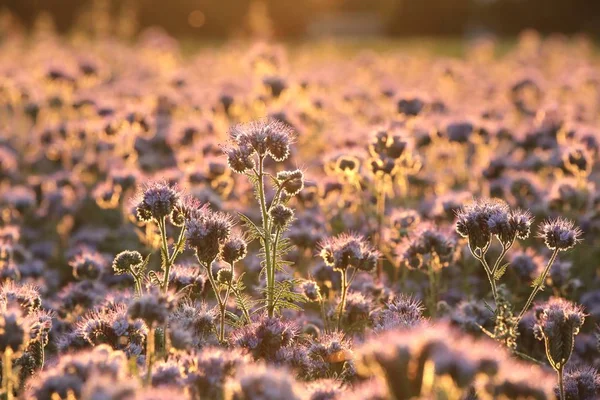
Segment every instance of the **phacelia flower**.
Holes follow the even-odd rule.
[[[186,240],[187,246],[195,251],[200,261],[209,264],[217,258],[224,244],[230,236],[232,227],[232,220],[228,215],[220,212],[214,212],[205,207],[192,215],[192,216],[186,223]]]
[[[581,241],[581,237],[582,233],[580,229],[576,227],[572,221],[560,218],[550,220],[543,223],[540,229],[539,236],[544,239],[546,246],[551,250],[565,251],[574,247],[577,243]]]
[[[116,256],[113,262],[112,267],[114,271],[117,275],[128,273],[130,271],[134,271],[143,264],[144,260],[142,256],[139,252],[135,251],[123,251]]]
[[[146,222],[152,220],[159,222],[164,218],[169,217],[175,208],[181,200],[181,194],[177,189],[165,182],[155,182],[146,187],[141,196],[141,200],[137,205],[136,209],[139,220]]]
[[[304,173],[300,170],[297,169],[292,171],[281,171],[277,173],[276,178],[283,191],[287,196],[291,197],[296,195],[303,189],[304,185]]]
[[[342,234],[336,237],[325,239],[321,244],[321,250],[320,254],[326,264],[335,270],[344,271],[351,266],[361,270],[372,271],[376,268],[377,260],[379,255],[363,237],[355,235]]]
[[[557,370],[563,368],[570,358],[574,345],[574,340],[585,320],[585,316],[581,307],[561,298],[552,298],[547,302],[534,307],[535,322],[534,329],[534,334],[537,339],[545,342],[547,356],[551,366]]]
[[[245,240],[241,236],[237,235],[232,235],[223,245],[221,252],[221,259],[227,263],[232,264],[245,258],[247,251],[247,245]]]
[[[292,209],[286,206],[281,204],[277,204],[269,210],[269,214],[272,220],[273,226],[277,229],[283,229],[288,226],[294,217],[294,213]]]

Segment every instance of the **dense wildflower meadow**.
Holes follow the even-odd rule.
[[[3,38],[0,48],[0,344],[3,399],[223,399],[234,400],[533,399],[590,400],[600,398],[600,334],[600,205],[598,163],[600,147],[600,62],[592,44],[583,38],[541,37],[529,31],[503,53],[487,40],[464,46],[463,56],[450,58],[418,49],[342,50],[334,44],[280,46],[275,44],[235,42],[185,52],[181,43],[159,31],[148,30],[131,43],[111,38],[61,37],[45,31]]]

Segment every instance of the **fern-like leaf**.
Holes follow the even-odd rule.
[[[264,240],[264,234],[263,229],[257,226],[252,220],[242,213],[237,213],[242,222],[243,227],[244,226],[247,237],[247,241],[250,242],[256,239]]]
[[[497,281],[501,279],[501,278],[505,273],[509,264],[510,263],[505,263],[505,264],[499,267],[494,274],[494,279]]]

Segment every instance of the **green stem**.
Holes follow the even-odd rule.
[[[557,370],[558,375],[558,379],[560,396],[559,399],[562,400],[567,400],[565,399],[564,386],[564,376],[563,378],[564,367],[562,367]]]
[[[230,264],[231,279],[229,281],[228,285],[223,302],[220,308],[221,312],[220,331],[220,335],[219,339],[221,343],[225,342],[225,315],[227,303],[229,298],[232,286],[234,269],[233,264]]]
[[[436,279],[434,267],[433,260],[428,263],[428,271],[430,287],[429,288],[430,315],[435,318],[437,300]]]
[[[338,331],[341,330],[342,320],[345,309],[347,293],[348,288],[346,271],[341,271],[341,292],[342,290],[341,297],[340,306],[338,318],[338,322],[337,327]]]
[[[517,321],[520,321],[530,306],[534,299],[537,293],[541,290],[544,285],[545,281],[550,269],[556,258],[559,250],[555,249],[552,254],[552,255],[547,264],[542,274],[539,278],[539,282],[535,286],[526,303],[519,315]]]
[[[162,292],[165,293],[168,291],[168,286],[169,278],[171,263],[171,257],[169,253],[167,238],[166,229],[166,219],[163,217],[158,223],[160,233],[161,237],[161,251],[163,254],[163,263],[162,268],[164,272],[163,282],[161,286]]]
[[[154,361],[155,353],[155,329],[153,325],[150,325],[148,329],[147,341],[146,348],[146,360],[147,372],[145,384],[146,386],[150,386],[152,377],[152,369]]]
[[[3,360],[2,371],[3,369],[2,384],[3,390],[6,395],[6,400],[13,400],[14,398],[13,386],[12,365],[12,350],[8,347],[3,354]]]
[[[207,275],[217,301],[220,313],[220,319],[219,323],[220,329],[218,333],[219,340],[222,341],[224,340],[224,331],[225,309],[226,305],[221,298],[219,289],[217,284],[212,274],[211,268],[212,262],[204,267],[207,269]]]
[[[321,298],[319,301],[320,305],[320,309],[323,321],[323,323],[325,334],[329,334],[329,325],[327,316],[325,311],[325,307],[324,300]]]
[[[275,265],[277,261],[277,251],[278,243],[280,238],[281,230],[277,229],[274,240],[273,245],[273,255],[272,257],[273,267],[270,272],[268,287],[270,288],[273,293],[271,296],[272,298],[274,297],[275,277],[276,270]],[[273,303],[272,305],[274,309],[278,299],[273,299]]]
[[[489,281],[492,291],[493,298],[496,304],[497,302],[497,291],[494,277],[492,273],[492,269],[489,266],[485,257],[486,253],[489,248],[490,244],[486,245],[486,247],[482,249],[479,255],[472,249],[469,242],[469,248],[471,252],[476,259],[480,261],[483,266]]]
[[[271,233],[270,229],[265,197],[264,180],[264,157],[259,157],[259,164],[258,162],[259,169],[257,175],[258,181],[259,198],[262,215],[262,221],[264,233],[263,241],[265,252],[267,275],[267,308],[269,318],[273,317],[274,311],[274,289],[270,280],[271,274],[274,274],[274,266],[271,259]]]
[[[384,216],[385,212],[385,205],[386,199],[385,186],[382,178],[377,185],[377,203],[376,207],[377,209],[377,230],[376,249],[381,250],[383,223]],[[381,280],[383,272],[383,259],[379,257],[377,264],[377,279]]]

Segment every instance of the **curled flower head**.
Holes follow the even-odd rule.
[[[453,259],[455,247],[455,241],[452,235],[432,224],[425,223],[418,228],[408,237],[404,239],[398,247],[397,251],[400,257],[406,264],[410,268],[420,268],[423,264],[423,260],[435,256],[443,266]]]
[[[159,221],[164,218],[169,217],[181,199],[181,194],[177,189],[166,182],[160,181],[162,182],[155,182],[147,186],[141,195],[142,199],[137,205],[136,209],[138,217],[141,221],[147,222],[152,220]]]
[[[294,213],[292,209],[282,204],[278,204],[269,210],[269,214],[272,219],[273,225],[276,229],[283,229],[291,223],[294,216]]]
[[[194,249],[201,262],[210,263],[215,260],[220,253],[223,246],[230,236],[233,223],[230,217],[226,214],[212,211],[205,207],[193,214],[186,224],[186,242],[189,248]]]
[[[549,220],[543,223],[540,229],[539,237],[543,238],[547,247],[551,250],[565,251],[575,246],[581,239],[582,232],[577,226],[576,228],[572,221],[561,218],[556,218],[558,219]]]
[[[519,239],[523,240],[528,238],[531,230],[531,226],[533,219],[530,212],[526,211],[517,210],[510,213],[509,218],[509,224],[512,232]]]
[[[223,150],[227,157],[229,167],[235,172],[241,174],[245,172],[254,168],[255,164],[253,157],[254,151],[249,147],[243,146],[238,147],[227,147]]]
[[[321,297],[320,288],[317,282],[311,280],[307,280],[303,282],[301,286],[302,292],[306,298],[310,301],[320,301]]]
[[[534,308],[535,321],[534,330],[534,334],[537,339],[545,342],[548,358],[552,366],[557,370],[563,367],[570,358],[574,345],[574,339],[586,319],[581,307],[561,298],[551,298],[548,302],[538,305]]]
[[[127,251],[127,250],[118,254],[113,261],[112,266],[114,272],[118,275],[128,273],[131,269],[131,271],[135,271],[144,261],[143,257],[139,252],[135,251]]]
[[[221,268],[217,273],[217,281],[222,284],[228,284],[232,281],[233,277],[233,272],[228,268]]]
[[[258,121],[247,124],[234,127],[230,132],[230,136],[232,143],[236,146],[227,152],[229,162],[235,172],[245,171],[252,162],[248,160],[255,152],[260,157],[264,157],[269,154],[274,161],[283,161],[289,157],[290,150],[290,146],[293,140],[293,134],[291,128],[285,124],[277,120]]]
[[[462,208],[457,214],[456,231],[463,237],[467,238],[472,249],[484,249],[489,245],[494,235],[501,240],[503,244],[507,242],[510,237],[511,230],[509,220],[510,212],[508,204],[501,200],[493,199],[480,199]]]
[[[292,345],[298,333],[298,329],[296,325],[290,322],[277,318],[269,318],[265,316],[237,330],[232,333],[232,342],[241,347],[246,349],[251,352],[256,359],[263,358],[270,360],[274,359],[279,350]]]
[[[128,314],[132,320],[139,319],[143,320],[148,326],[155,326],[163,324],[167,321],[169,314],[174,308],[175,302],[173,298],[170,294],[164,294],[156,290],[152,290],[134,299],[129,303]]]
[[[105,266],[105,260],[100,254],[92,252],[82,252],[69,261],[69,265],[72,267],[74,276],[79,279],[97,279],[103,271]]]
[[[245,240],[241,236],[237,235],[232,235],[223,245],[221,252],[221,259],[227,263],[232,264],[243,259],[247,253],[247,245]]]
[[[375,269],[379,255],[362,236],[344,234],[331,238],[325,239],[321,244],[321,250],[320,254],[327,265],[333,267],[333,270],[344,271],[349,267],[354,267],[361,270],[370,271]]]
[[[292,197],[299,193],[304,187],[304,173],[300,170],[297,169],[292,171],[282,171],[278,172],[276,178],[284,193],[288,196]]]
[[[564,383],[565,399],[573,399],[590,400],[600,397],[600,375],[596,369],[592,367],[582,367],[565,372],[564,377]],[[554,388],[557,399],[560,395],[560,390],[558,386]]]

